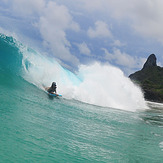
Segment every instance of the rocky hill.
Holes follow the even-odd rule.
[[[129,78],[139,85],[142,89],[143,90],[145,99],[150,101],[159,102],[163,103],[163,68],[158,66],[157,65],[156,61],[157,59],[155,55],[153,54],[151,54],[148,58],[143,67],[142,70],[136,72],[130,75]]]

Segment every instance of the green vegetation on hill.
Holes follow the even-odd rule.
[[[134,73],[129,76],[131,80],[132,80],[139,85],[142,89],[143,90],[145,99],[151,101],[159,102],[163,102],[163,68],[156,65],[157,66],[153,66],[151,65],[144,68],[143,66],[143,69]]]

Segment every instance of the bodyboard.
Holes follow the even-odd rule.
[[[62,97],[62,95],[54,93],[50,93],[48,92],[47,91],[48,95],[55,97]]]

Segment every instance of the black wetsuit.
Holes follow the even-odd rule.
[[[55,92],[56,94],[56,89],[57,87],[55,82],[53,82],[51,86],[47,91],[50,93],[54,93]]]

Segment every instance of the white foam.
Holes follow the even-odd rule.
[[[43,87],[41,85],[50,86],[53,81],[57,82],[57,89],[59,93],[63,95],[63,97],[68,98],[72,98],[88,103],[103,106],[116,108],[125,110],[134,111],[138,109],[142,109],[147,108],[146,103],[143,97],[143,95],[140,89],[130,81],[130,79],[124,76],[123,72],[119,69],[110,65],[102,65],[97,62],[91,65],[81,65],[76,75],[67,70],[62,67],[56,62],[54,58],[49,58],[41,55],[31,50],[26,48],[22,48],[21,50],[23,54],[23,62],[25,73],[24,75],[25,79],[41,88]]]
[[[130,79],[124,76],[123,72],[119,69],[110,65],[102,65],[98,63],[94,63],[93,65],[87,66],[81,66],[79,70],[79,75],[82,76],[83,81],[78,88],[75,93],[75,97],[79,100],[90,103],[102,106],[106,106],[127,110],[134,111],[137,109],[141,109],[146,107],[146,104],[144,100],[143,95],[140,89],[130,81]]]
[[[163,103],[160,103],[147,101],[147,104],[151,107],[156,108],[163,109]]]
[[[162,151],[163,151],[163,142],[160,142],[159,145]]]

